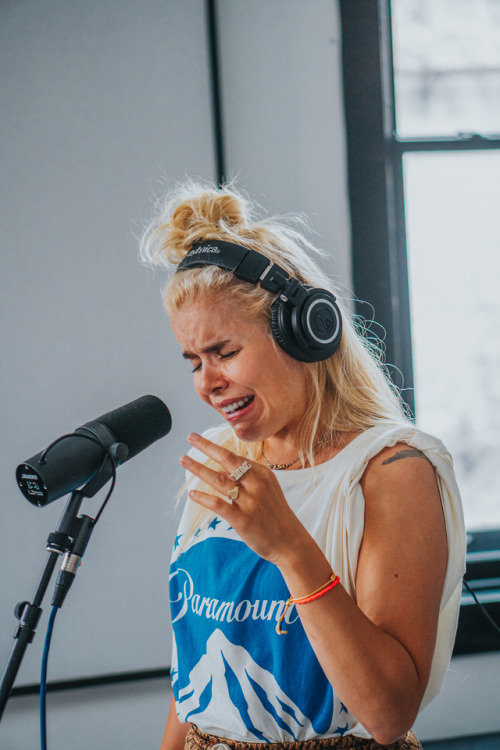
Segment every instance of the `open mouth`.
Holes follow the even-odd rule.
[[[254,400],[254,396],[248,396],[241,399],[236,400],[221,407],[222,411],[227,415],[231,415],[245,408]]]

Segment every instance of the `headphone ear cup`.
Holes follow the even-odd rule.
[[[342,317],[334,295],[323,289],[314,288],[309,290],[308,296],[297,312],[298,319],[296,324],[311,351],[314,361],[324,360],[333,355],[339,347],[342,334]]]
[[[309,288],[306,295],[298,306],[285,302],[279,297],[274,301],[271,307],[271,329],[276,341],[282,349],[297,360],[310,363],[327,359],[336,352],[340,344],[342,332],[342,322],[341,315],[334,296],[326,290],[314,288]]]
[[[297,360],[304,362],[313,362],[317,360],[313,356],[297,343],[293,328],[292,319],[292,313],[281,299],[277,298],[273,303],[271,307],[271,330],[274,337],[279,346],[288,354]]]

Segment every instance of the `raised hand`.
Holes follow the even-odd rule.
[[[186,455],[180,458],[181,465],[216,491],[218,496],[197,490],[192,490],[188,493],[192,500],[209,509],[226,519],[247,545],[263,558],[279,565],[292,553],[312,542],[311,537],[289,506],[274,473],[264,466],[241,456],[192,432],[188,438],[190,444],[220,465],[221,471],[214,470]]]

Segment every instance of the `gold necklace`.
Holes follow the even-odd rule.
[[[268,467],[273,470],[284,470],[288,468],[293,465],[300,460],[300,456],[296,458],[292,461],[288,463],[282,464],[273,464],[269,462],[264,453],[263,445],[262,443],[261,452],[261,456]],[[331,441],[332,439],[332,434],[331,434],[314,444],[313,449],[313,457],[318,452],[318,448],[322,445]]]

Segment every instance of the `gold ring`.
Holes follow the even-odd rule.
[[[239,493],[239,486],[236,485],[236,486],[228,491],[227,495],[229,499],[233,501],[238,499]]]
[[[229,478],[233,480],[233,481],[237,481],[245,474],[251,469],[251,465],[246,459],[233,473],[229,474]]]

